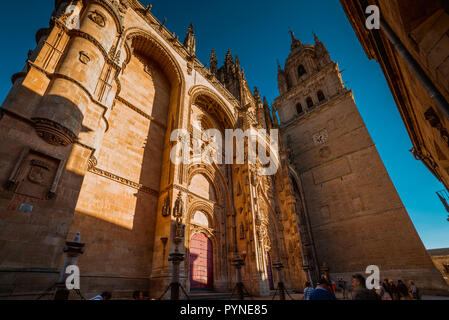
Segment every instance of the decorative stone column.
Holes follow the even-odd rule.
[[[171,289],[171,300],[176,300],[174,301],[180,300],[180,289],[181,285],[179,282],[179,274],[180,270],[179,269],[180,265],[185,259],[183,254],[179,252],[179,245],[182,241],[182,238],[177,237],[175,240],[176,248],[175,246],[175,251],[169,255],[169,261],[172,262],[173,266],[172,277],[172,281],[170,285]]]
[[[80,242],[80,233],[77,233],[74,238],[73,242],[66,242],[66,246],[64,248],[64,253],[66,253],[66,258],[62,269],[60,275],[59,279],[56,285],[56,292],[54,300],[68,300],[70,291],[66,288],[66,281],[68,277],[66,271],[69,266],[77,266],[78,262],[78,257],[84,253],[85,244]]]

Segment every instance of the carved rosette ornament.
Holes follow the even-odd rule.
[[[38,118],[33,119],[35,125],[35,129],[38,136],[48,143],[55,146],[67,146],[72,144],[78,139],[71,131],[64,127],[50,120],[46,119]]]

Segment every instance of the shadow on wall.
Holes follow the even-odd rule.
[[[78,145],[56,145],[61,141],[56,138],[59,127],[51,126],[51,122],[43,123],[30,120],[33,116],[35,107],[43,100],[40,95],[18,83],[13,89],[15,94],[8,97],[0,110],[0,283],[0,298],[11,299],[34,299],[57,281],[65,241],[73,218],[73,214],[83,180],[83,165],[88,160]],[[58,97],[61,103],[74,111],[77,107],[67,99]],[[81,130],[88,132],[89,128],[85,127]],[[78,157],[70,157],[71,154]]]
[[[134,290],[140,290],[146,293],[150,292],[149,281],[151,275],[156,222],[162,170],[162,160],[167,133],[167,122],[171,88],[161,84],[167,82],[159,66],[149,58],[139,57],[139,61],[144,60],[150,67],[137,71],[140,62],[134,61],[124,70],[121,101],[117,101],[109,119],[110,127],[104,138],[96,167],[87,173],[78,202],[74,221],[68,238],[81,231],[82,241],[86,243],[86,253],[78,260],[81,271],[81,291],[87,297],[94,296],[105,290],[113,292],[113,298],[131,298]],[[154,80],[153,87],[141,88],[144,96],[139,96],[139,83],[149,83]],[[135,81],[144,76],[149,78],[139,82],[125,81],[133,77]],[[166,262],[167,266],[169,251],[165,250]],[[152,122],[148,118],[157,119]]]

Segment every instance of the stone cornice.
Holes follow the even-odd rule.
[[[119,183],[135,189],[142,192],[152,195],[156,197],[159,197],[159,192],[151,188],[138,183],[119,176],[105,170],[100,169],[96,167],[92,167],[94,168],[89,169],[89,172]]]
[[[196,198],[200,200],[205,201],[210,204],[212,204],[217,207],[220,208],[225,208],[216,202],[205,198],[196,194],[191,191],[186,187],[178,184],[172,184],[170,185],[162,191],[161,190],[160,194],[164,194],[168,192],[170,190],[175,189],[179,191],[181,191]]]

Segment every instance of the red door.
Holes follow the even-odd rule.
[[[191,240],[190,247],[190,284],[191,289],[213,289],[213,251],[212,244],[211,240],[207,238],[204,234],[200,233],[193,236]]]

